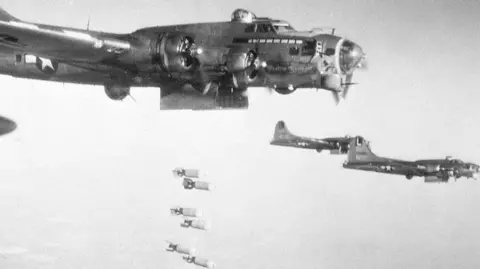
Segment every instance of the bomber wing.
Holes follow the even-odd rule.
[[[284,121],[278,121],[275,127],[273,139],[270,142],[271,145],[300,148],[309,149],[313,149],[320,153],[323,150],[330,150],[333,155],[333,153],[340,154],[346,154],[348,151],[348,146],[351,138],[347,137],[329,138],[319,139],[315,138],[303,137],[292,134],[287,127]]]

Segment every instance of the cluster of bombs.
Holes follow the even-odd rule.
[[[206,231],[210,229],[210,224],[208,221],[201,219],[202,213],[199,209],[186,207],[177,206],[170,208],[170,211],[173,216],[181,216],[184,220],[179,224],[183,228],[191,228]],[[198,179],[201,177],[199,169],[193,169],[177,168],[173,170],[174,177],[182,179],[183,188],[187,190],[196,190],[209,191],[213,189],[213,185],[207,182]],[[167,241],[168,247],[165,249],[170,252],[175,252],[184,255],[182,258],[185,262],[195,264],[195,265],[211,269],[215,268],[216,264],[210,260],[198,256],[198,254],[195,248],[189,247],[179,244],[173,242]]]

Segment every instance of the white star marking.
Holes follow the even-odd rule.
[[[54,68],[51,60],[49,59],[44,58],[40,57],[39,58],[41,62],[41,67],[42,71],[45,70],[46,67],[50,67],[53,71],[54,70],[56,69]]]

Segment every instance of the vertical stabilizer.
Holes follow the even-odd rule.
[[[369,146],[369,142],[362,137],[358,136],[356,137],[350,141],[350,146],[348,154],[348,163],[369,162],[376,161],[380,159],[381,159],[372,152]]]
[[[0,21],[20,21],[20,20],[14,17],[7,12],[2,8],[0,6]]]
[[[287,127],[285,122],[283,121],[278,121],[275,127],[272,142],[273,143],[277,141],[279,141],[293,138],[294,136],[289,130]]]

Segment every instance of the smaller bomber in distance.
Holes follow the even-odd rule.
[[[185,219],[183,223],[180,224],[181,227],[186,228],[192,228],[207,231],[211,229],[211,227],[210,223],[204,220],[194,219]]]
[[[183,246],[179,244],[175,244],[169,241],[165,241],[168,245],[166,249],[166,251],[173,252],[175,252],[186,255],[193,256],[197,254],[195,248],[191,248]]]
[[[198,181],[195,181],[189,178],[184,178],[183,181],[183,185],[184,189],[190,190],[193,189],[208,191],[210,191],[214,188],[212,184],[207,182],[196,180]]]
[[[392,174],[401,175],[405,176],[409,180],[415,176],[420,177],[424,177],[424,182],[429,183],[447,183],[452,176],[455,180],[461,177],[465,177],[477,179],[480,172],[480,166],[472,163],[465,163],[459,159],[454,159],[449,156],[443,159],[426,159],[411,161],[407,161],[378,156],[371,151],[370,142],[359,136],[354,139],[351,142],[347,160],[343,165],[344,168]]]
[[[181,215],[186,217],[190,217],[197,218],[202,217],[202,212],[199,210],[195,208],[174,207],[173,207],[170,209],[172,215]]]
[[[349,136],[341,137],[334,137],[318,139],[316,138],[303,137],[292,134],[287,127],[285,121],[278,121],[275,127],[273,139],[270,142],[271,145],[300,148],[307,149],[312,149],[318,152],[322,152],[324,150],[329,150],[331,155],[347,154],[349,149],[350,141],[353,139]]]
[[[187,169],[179,167],[173,170],[173,173],[175,177],[180,178],[186,177],[191,178],[199,178],[203,176],[206,176],[202,173],[200,173],[200,170],[196,169]]]
[[[181,257],[188,263],[192,263],[199,266],[207,268],[212,269],[216,267],[216,265],[214,262],[207,259],[193,256],[183,256],[185,257]]]

